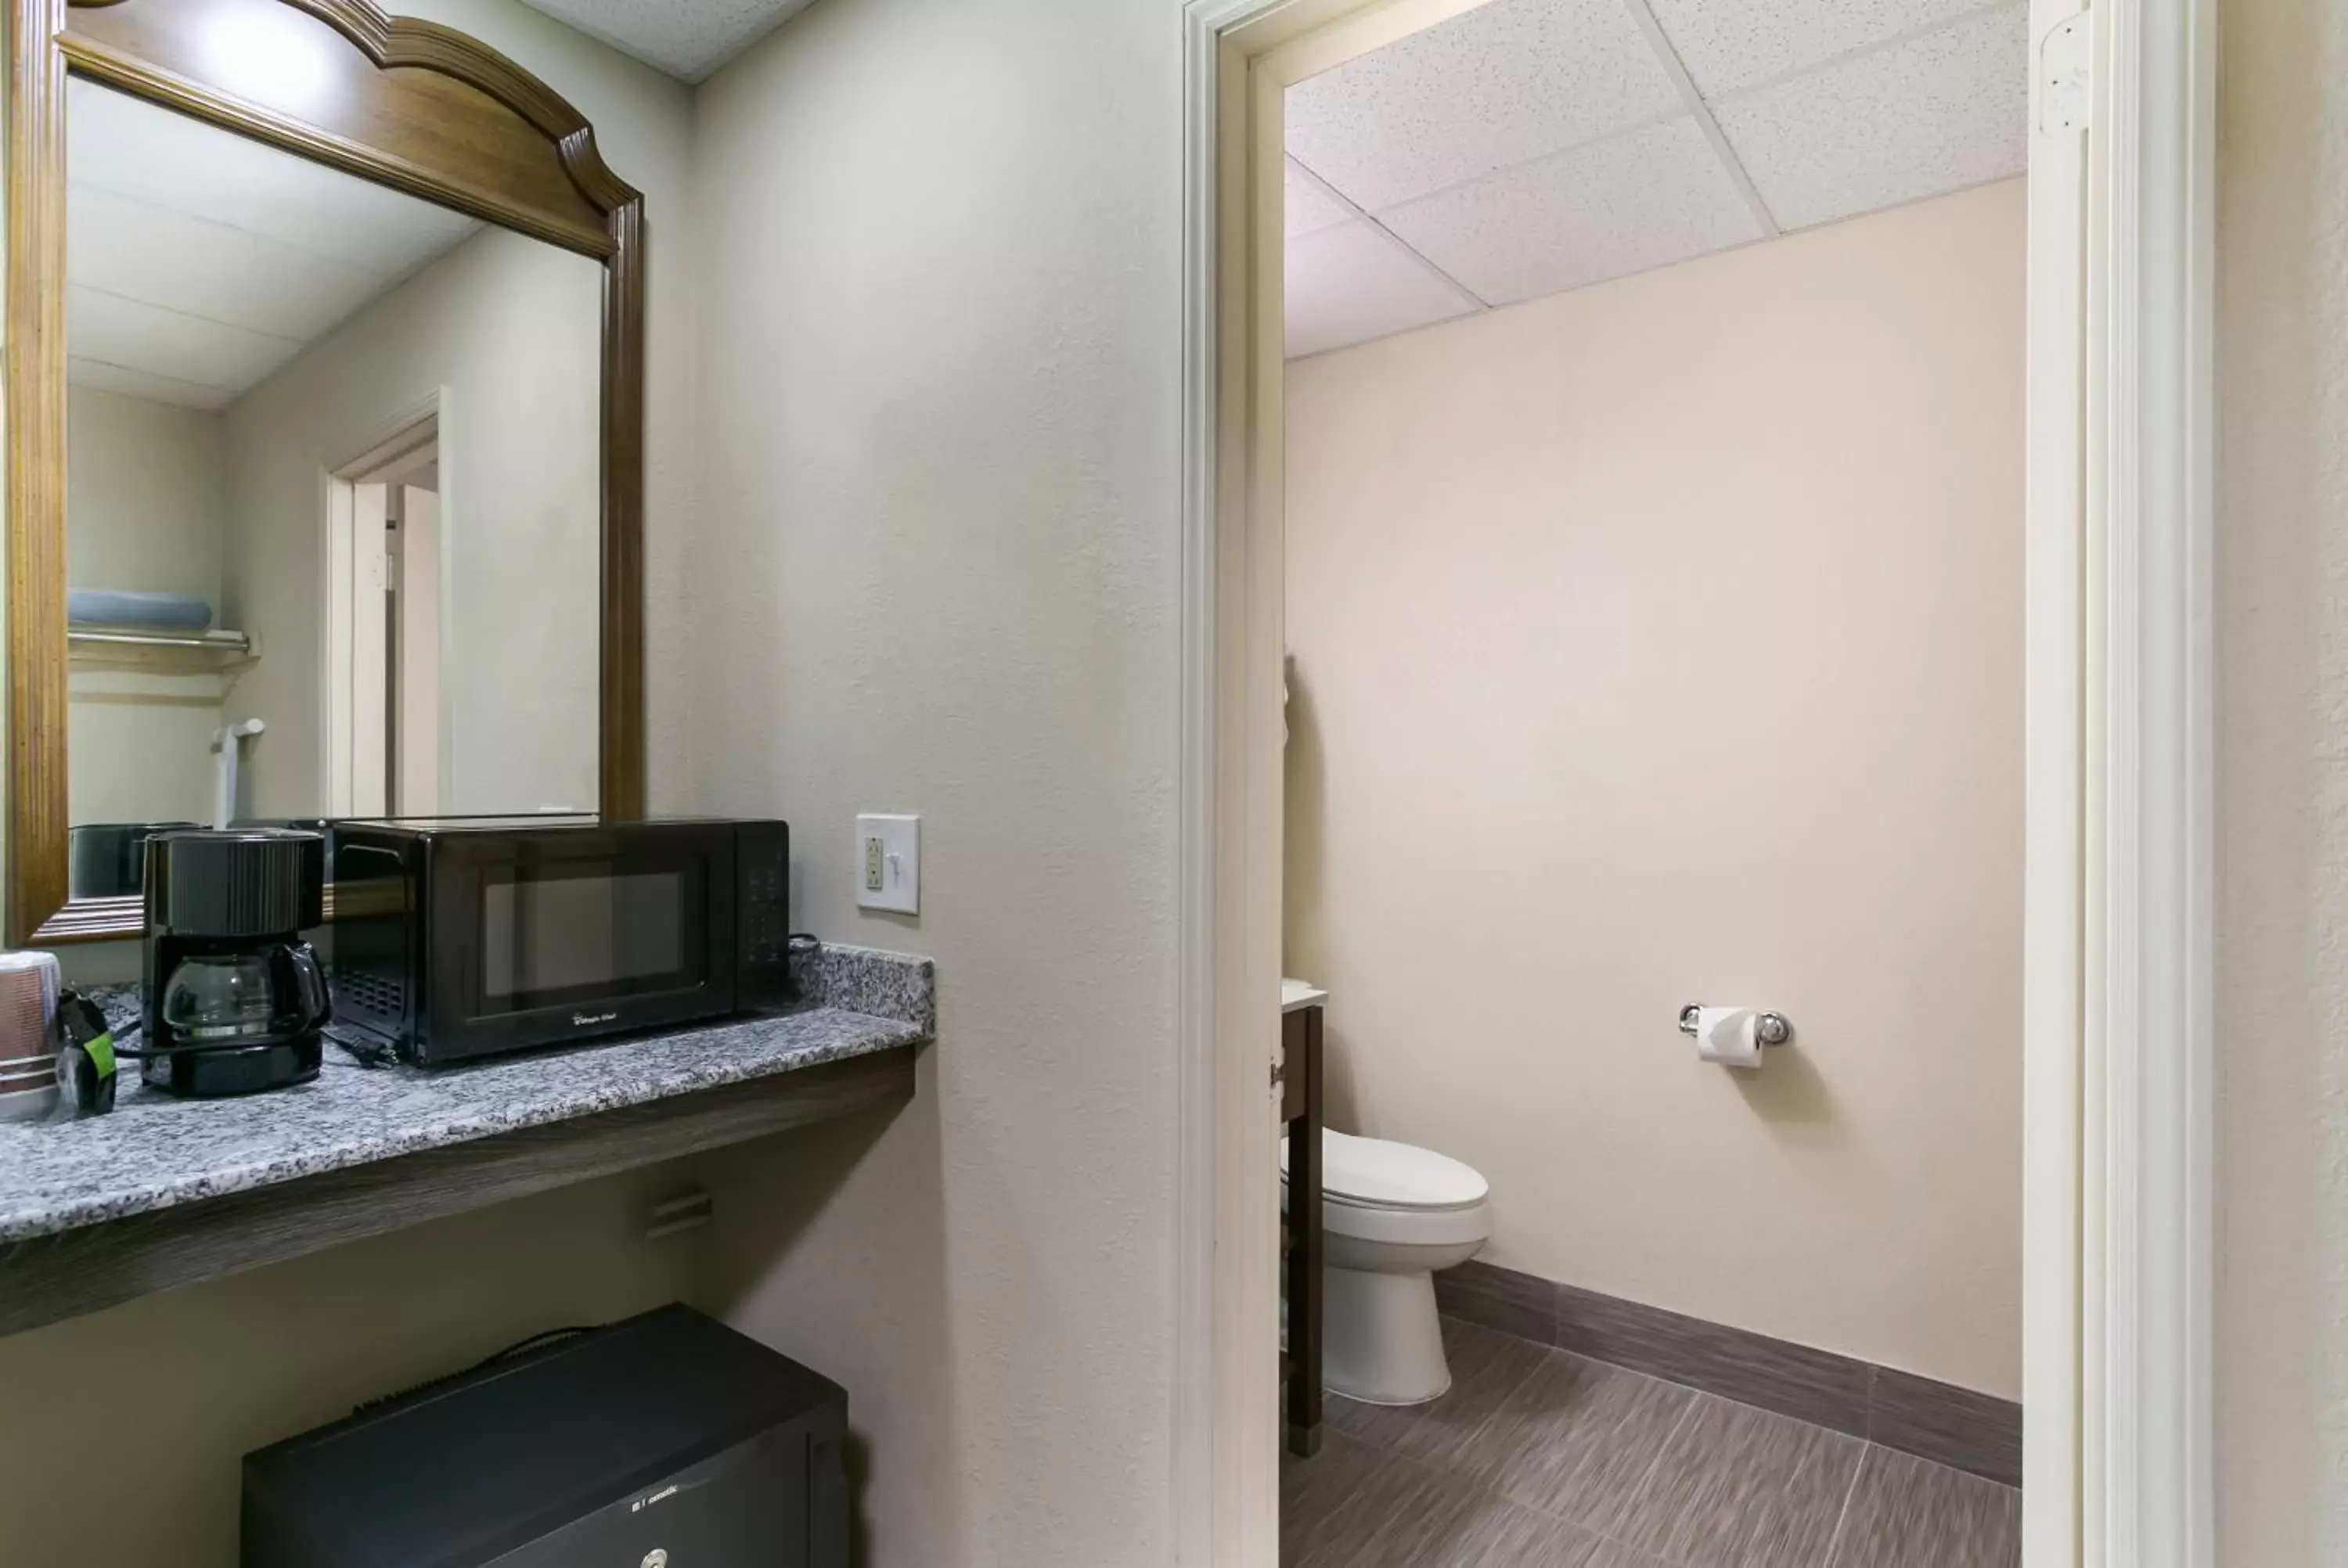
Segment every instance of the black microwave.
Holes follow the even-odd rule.
[[[335,821],[328,829],[332,889],[329,977],[336,1037],[361,1055],[391,1055],[426,1065],[784,1008],[794,999],[788,968],[788,825],[778,821],[663,819],[613,822],[592,816]]]

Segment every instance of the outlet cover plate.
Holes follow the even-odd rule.
[[[920,888],[919,816],[908,815],[862,815],[857,817],[854,862],[858,903],[863,908],[911,915],[919,913]]]

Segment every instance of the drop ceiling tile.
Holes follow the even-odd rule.
[[[1324,229],[1354,216],[1342,203],[1329,196],[1319,184],[1302,171],[1293,158],[1283,160],[1284,180],[1284,234],[1291,239]]]
[[[1385,235],[1358,218],[1287,242],[1285,285],[1286,353],[1292,358],[1360,343],[1468,313],[1474,307]]]
[[[1486,301],[1497,304],[1519,302],[1671,263],[1760,238],[1759,226],[1694,119],[1684,116],[1498,174],[1392,210],[1381,220],[1400,237]]]
[[[67,360],[68,384],[154,402],[160,402],[211,411],[222,409],[236,396],[233,388],[186,382],[90,359],[71,356]]]
[[[1707,99],[1829,61],[1841,55],[1952,20],[1981,8],[1984,0],[1648,0],[1653,14],[1701,93]]]
[[[1682,99],[1621,0],[1490,0],[1487,5],[1291,87],[1286,95],[1287,149],[1351,200],[1374,212],[1485,174],[1591,140],[1679,108]]]
[[[386,274],[263,238],[250,230],[230,227],[87,187],[68,188],[67,278],[70,282],[284,337],[311,339],[323,334],[390,283]]]
[[[242,388],[252,385],[302,351],[303,343],[174,312],[156,305],[83,287],[68,286],[67,292],[67,343],[68,354],[191,384]]]
[[[1715,110],[1719,126],[1782,227],[1803,228],[2023,173],[2027,160],[2027,5],[2016,5],[1721,104]]]

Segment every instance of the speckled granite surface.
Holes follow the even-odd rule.
[[[935,968],[931,960],[877,949],[842,945],[826,945],[815,953],[793,955],[793,973],[804,1002],[904,1021],[931,1035],[936,1030]]]
[[[534,1126],[880,1051],[928,1040],[934,1030],[934,968],[928,959],[836,946],[799,960],[803,1001],[798,1011],[572,1049],[544,1050],[431,1071],[403,1066],[365,1068],[330,1044],[319,1078],[310,1084],[232,1100],[183,1101],[139,1086],[127,1062],[117,1109],[107,1114],[0,1125],[0,1245]],[[109,1013],[134,1003],[119,991],[107,997]]]

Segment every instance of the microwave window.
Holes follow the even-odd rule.
[[[685,966],[687,887],[680,872],[627,873],[600,872],[572,862],[551,876],[522,868],[510,878],[490,879],[482,885],[482,989],[487,1000],[507,1002],[576,990],[624,990],[633,982],[676,976]]]

